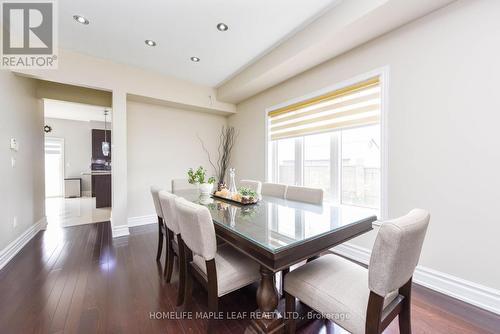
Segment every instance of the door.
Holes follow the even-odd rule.
[[[46,197],[63,197],[64,191],[64,138],[46,137],[45,140],[45,193]]]

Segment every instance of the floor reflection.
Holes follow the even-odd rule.
[[[96,208],[95,199],[91,197],[71,198],[66,198],[59,197],[55,198],[46,198],[46,215],[49,229],[56,226],[63,227],[109,221],[111,214],[111,208]]]

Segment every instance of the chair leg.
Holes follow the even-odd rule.
[[[399,324],[400,334],[411,334],[411,291],[412,279],[410,279],[404,286],[399,289],[399,294],[405,297],[403,302],[401,311],[398,317]]]
[[[162,218],[158,217],[158,238],[159,236],[158,243],[158,247],[157,252],[156,261],[159,261],[161,257],[163,246],[163,237],[164,239],[163,232],[163,223]]]
[[[186,246],[182,240],[181,242],[182,246],[184,249],[184,256],[185,270],[184,268],[185,276],[185,280],[184,285],[185,283],[184,292],[184,310],[187,311],[190,309],[192,300],[192,291],[193,277],[191,271],[190,264],[189,264],[192,260],[192,253]]]
[[[290,268],[286,268],[281,271],[280,289],[280,292],[283,296],[284,292],[284,279],[287,273],[288,274],[290,270]]]
[[[285,291],[284,293],[285,295],[285,333],[289,334],[293,334],[296,330],[295,311],[296,300],[294,296],[291,295]]]
[[[208,291],[208,301],[209,311],[212,315],[209,320],[208,327],[208,333],[215,333],[216,321],[215,317],[217,316],[219,300],[218,301],[217,291]]]
[[[164,275],[165,279],[167,283],[170,283],[173,269],[174,259],[174,250],[172,245],[173,241],[173,234],[174,233],[167,229],[166,234],[167,243],[166,248],[166,257]]]
[[[179,280],[177,300],[177,307],[183,304],[185,296],[186,282],[186,276],[187,266],[185,253],[184,244],[182,239],[180,235],[178,235],[178,246],[179,252],[178,256],[179,272]]]
[[[189,269],[187,270],[186,276],[184,292],[184,297],[183,295],[184,303],[184,311],[189,311],[191,307],[192,301],[192,289],[193,279]]]
[[[207,277],[208,281],[207,282],[208,302],[209,310],[212,315],[209,320],[208,327],[208,333],[216,333],[215,329],[216,321],[215,316],[216,318],[219,306],[218,292],[217,277],[216,264],[214,259],[205,262],[207,271]]]

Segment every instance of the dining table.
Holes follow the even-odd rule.
[[[311,260],[334,247],[371,230],[372,224],[377,218],[372,209],[353,206],[331,204],[326,202],[318,205],[267,196],[262,196],[256,204],[243,205],[226,199],[217,198],[210,195],[200,195],[199,190],[176,190],[175,194],[187,200],[207,207],[211,213],[217,238],[230,245],[243,254],[252,258],[260,265],[260,280],[256,296],[258,308],[251,322],[252,329],[258,333],[271,333],[281,331],[284,325],[284,316],[277,309],[281,297],[276,286],[276,273],[287,270],[292,266],[305,260]]]

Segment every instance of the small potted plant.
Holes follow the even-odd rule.
[[[257,199],[257,195],[255,191],[247,187],[240,187],[238,190],[238,192],[241,196],[241,202],[245,204],[250,203],[255,203]]]
[[[192,169],[194,168],[190,168],[187,173],[188,177],[188,182],[191,184],[199,184],[199,189],[201,194],[204,195],[208,195],[212,192],[213,186],[215,182],[215,178],[212,176],[208,178],[206,176],[206,170],[201,166],[195,171]]]

